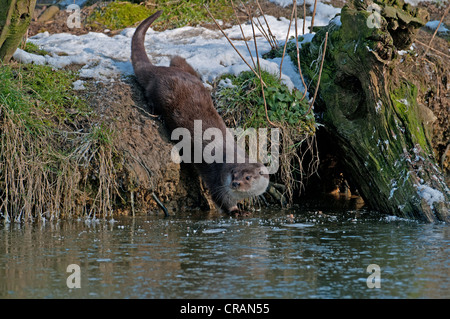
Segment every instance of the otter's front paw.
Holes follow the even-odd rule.
[[[233,214],[240,211],[240,210],[237,205],[234,206],[228,209],[228,213],[231,214]]]
[[[232,216],[237,217],[246,217],[251,215],[251,212],[244,210],[240,209],[237,207],[233,207],[234,209],[229,211],[228,213]]]

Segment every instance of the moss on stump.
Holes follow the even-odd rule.
[[[398,72],[400,57],[398,51],[410,46],[418,28],[426,23],[427,13],[419,9],[414,9],[400,0],[358,1],[345,5],[341,12],[340,23],[335,20],[316,34],[312,42],[302,48],[302,71],[316,84],[325,32],[329,33],[327,50],[316,110],[323,113],[323,119],[326,129],[339,146],[342,161],[351,178],[370,207],[384,213],[431,222],[441,221],[450,222],[450,191],[436,162],[426,133],[417,101],[418,87]]]

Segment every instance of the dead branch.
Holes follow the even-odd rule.
[[[257,24],[256,22],[255,25],[260,32],[264,37],[271,47],[273,49],[277,48],[276,47],[276,46],[272,41],[272,40],[264,28],[258,17],[256,17]]]
[[[280,64],[280,73],[279,78],[281,81],[282,71],[282,67],[284,59],[286,52],[287,44],[289,39],[289,35],[292,23],[294,16],[296,5],[296,0],[293,0],[294,5],[292,11],[289,25],[283,50],[282,58]]]
[[[311,24],[310,29],[310,33],[312,32],[314,24],[315,16],[316,12],[317,0],[315,0],[314,4],[314,8],[313,10]],[[304,18],[305,20],[305,17]]]
[[[450,55],[448,55],[432,47],[431,47],[428,45],[416,39],[415,42],[429,49],[430,50],[431,50],[445,57],[450,58]]]
[[[278,47],[278,45],[276,41],[276,37],[273,34],[270,28],[270,26],[261,7],[258,0],[256,0],[257,5],[265,21],[267,27],[268,33],[273,42],[276,50]]]
[[[314,94],[312,102],[311,102],[307,113],[306,114],[306,115],[309,114],[316,99],[317,93],[318,93],[318,89],[320,85],[321,75],[322,73],[324,60],[326,52],[328,35],[328,31],[325,36],[324,45],[324,49],[322,54],[321,65],[320,67],[318,79]]]
[[[226,34],[212,14],[209,9],[205,4],[204,6],[208,13],[214,21],[216,25],[217,26],[228,41],[230,44],[238,54],[243,61],[251,70],[262,82],[263,83],[264,83],[262,79],[258,73],[252,68],[239,51],[234,45],[231,40]]]
[[[274,49],[278,47],[277,46],[276,43],[274,43],[269,34],[265,31],[263,26],[258,17],[256,17],[257,24],[255,24],[258,29],[263,36],[269,44],[273,50]],[[246,13],[249,20],[252,15],[251,15],[250,11],[241,0],[240,1],[241,5],[244,9]],[[252,18],[252,23],[254,22]]]
[[[299,72],[300,78],[301,78],[302,84],[304,87],[304,91],[301,101],[306,97],[307,90],[307,86],[304,79],[301,68],[300,57],[299,51],[298,32],[298,25],[297,20],[298,22],[298,17],[297,6],[293,6],[295,7],[295,32],[296,44],[297,64]],[[296,1],[297,0],[294,0],[294,4]]]
[[[304,0],[303,3],[303,31],[302,29],[303,35],[305,34],[306,22],[306,0]]]
[[[437,27],[432,36],[425,51],[422,55],[422,59],[427,54],[429,49],[431,46],[431,44],[435,37],[439,29],[441,24],[443,21],[445,17],[448,13],[450,9],[450,4],[449,4],[446,9],[439,22]]]
[[[242,26],[239,18],[237,12],[236,8],[233,1],[231,0],[232,7],[238,24],[239,24],[240,30],[246,46],[252,61],[254,68],[256,68],[256,65],[252,54],[247,42]]]
[[[259,74],[259,78],[261,83],[261,89],[264,103],[265,111],[266,118],[269,124],[275,127],[277,127],[277,125],[271,121],[268,115],[268,109],[266,100],[265,95],[263,82],[262,77],[262,70],[260,62],[257,44],[257,42],[255,30],[252,16],[250,16],[251,20],[250,18],[252,28],[254,43],[256,56],[257,58],[257,62]]]

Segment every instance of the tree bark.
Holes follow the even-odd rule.
[[[431,222],[441,221],[450,222],[450,190],[434,157],[424,126],[417,101],[417,86],[399,73],[401,57],[397,51],[409,48],[414,40],[417,29],[425,24],[428,12],[413,8],[399,0],[394,2],[387,0],[355,0],[342,9],[340,22],[333,21],[315,35],[312,42],[302,48],[301,60],[303,70],[315,86],[325,33],[329,33],[327,51],[319,89],[319,99],[315,109],[316,113],[323,113],[323,120],[326,128],[339,146],[341,160],[364,199],[369,206],[384,213]]]
[[[36,0],[0,0],[0,61],[7,64],[19,45],[31,21],[36,2]]]

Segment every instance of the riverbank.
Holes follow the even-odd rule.
[[[104,156],[100,156],[84,178],[65,179],[83,187],[66,187],[77,191],[76,195],[66,196],[82,204],[82,211],[88,216],[104,217],[119,214],[162,214],[162,207],[169,209],[173,215],[188,209],[212,209],[210,202],[202,190],[201,184],[191,170],[166,160],[172,146],[160,121],[148,114],[146,105],[139,88],[133,80],[129,54],[130,41],[134,28],[79,34],[74,30],[70,33],[52,33],[48,30],[29,39],[29,43],[34,43],[42,52],[33,55],[19,50],[15,58],[23,61],[46,64],[78,73],[78,79],[73,79],[72,86],[74,93],[87,103],[95,117],[74,125],[74,135],[78,129],[88,131],[84,124],[93,120],[92,128],[101,128],[100,134],[93,134],[110,149],[104,151],[108,156],[101,166]],[[248,68],[237,55],[217,29],[210,27],[187,27],[151,32],[149,43],[154,61],[157,65],[167,65],[173,53],[182,55],[199,71],[206,85],[214,86],[214,80],[227,72],[236,75]],[[320,175],[332,182],[325,186],[322,181],[312,178],[308,189],[320,192],[324,189],[339,194],[341,190],[345,196],[351,197],[354,190],[336,166],[336,157],[323,152]],[[440,138],[438,155],[444,159],[444,166],[449,157],[445,157],[446,126],[441,124],[448,122],[448,113],[445,113],[445,90],[437,89],[432,96],[425,96],[427,103],[434,106],[437,99],[444,101],[443,107],[436,108],[440,132],[434,136]],[[272,9],[272,13],[279,12],[277,17],[266,17],[280,44],[284,41],[289,21],[283,17],[290,14],[290,8],[286,7],[278,10]],[[18,204],[16,210],[8,209],[9,220],[37,219],[43,216],[58,218],[60,210],[46,208],[40,213],[23,213],[30,205]],[[283,84],[302,90],[303,86],[291,61],[287,57],[283,66]],[[225,30],[246,59],[251,61],[237,24]],[[338,9],[333,10],[327,7],[325,11],[317,13],[315,26],[325,25]],[[261,59],[262,66],[275,73],[279,70],[280,59]],[[261,34],[257,36],[260,53],[269,52],[270,46]],[[445,51],[446,42],[436,38],[434,43],[438,49]],[[431,34],[424,32],[418,34],[423,43],[428,43]],[[445,66],[430,73],[430,82],[436,74],[445,73]],[[251,25],[243,24],[244,32],[251,36]],[[61,173],[61,167],[52,171],[56,177]],[[47,23],[57,31],[58,23]],[[306,22],[311,24],[311,18],[307,17]],[[50,185],[58,185],[57,179]],[[330,176],[322,173],[332,171]],[[66,21],[64,16],[57,21]],[[66,87],[65,91],[72,91],[70,87]],[[60,190],[61,194],[72,194]],[[27,198],[25,195],[13,198]],[[24,188],[21,194],[27,194]],[[203,62],[208,59],[208,66]],[[112,133],[106,137],[105,132]],[[290,35],[295,35],[292,29]],[[101,172],[104,178],[99,178]]]

